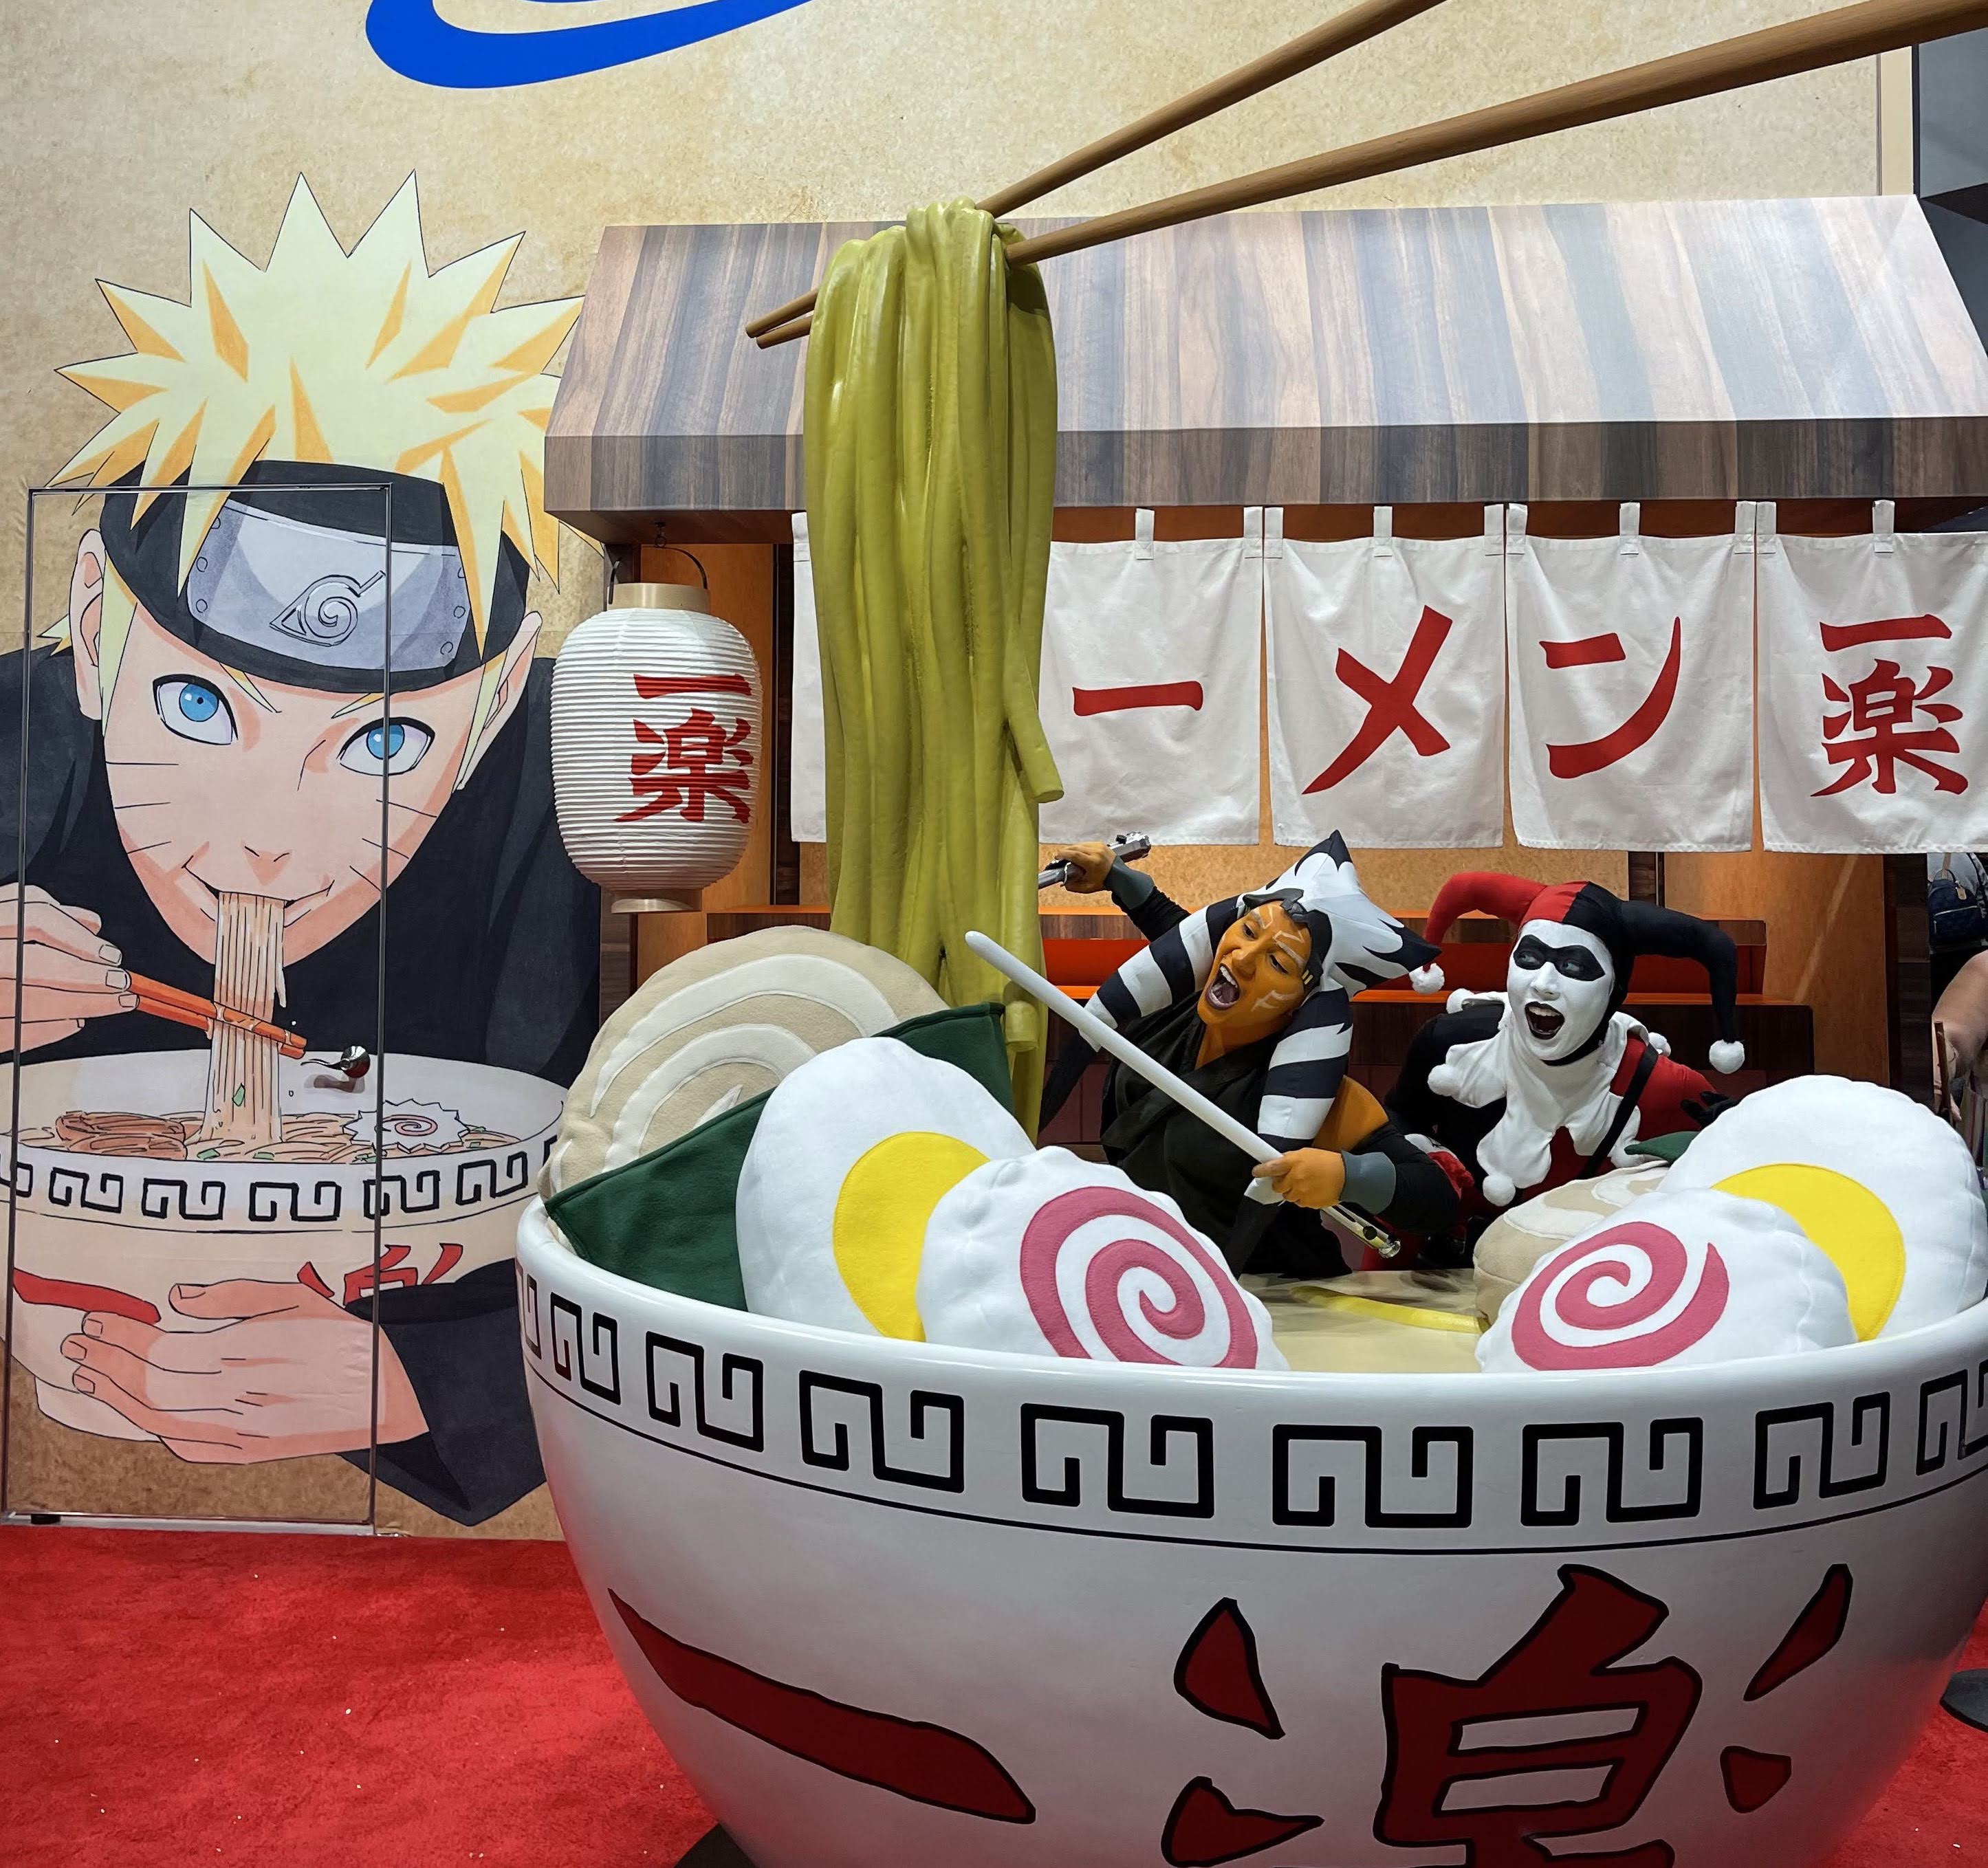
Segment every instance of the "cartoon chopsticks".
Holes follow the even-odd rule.
[[[134,974],[130,978],[140,1012],[205,1031],[217,1025],[225,1025],[274,1042],[283,1055],[296,1059],[303,1056],[306,1046],[302,1035],[150,978]]]

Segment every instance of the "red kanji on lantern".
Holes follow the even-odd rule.
[[[1697,1672],[1678,1658],[1623,1667],[1621,1659],[1649,1640],[1668,1616],[1666,1606],[1598,1571],[1570,1566],[1560,1569],[1561,1593],[1530,1633],[1476,1681],[1387,1666],[1381,1682],[1388,1739],[1388,1766],[1374,1835],[1392,1846],[1461,1846],[1465,1868],[1540,1868],[1541,1864],[1611,1863],[1612,1868],[1671,1868],[1675,1852],[1662,1841],[1604,1854],[1550,1853],[1537,1840],[1618,1831],[1641,1808],[1689,1727],[1702,1690]],[[1584,1714],[1577,1735],[1541,1733],[1526,1741],[1525,1724]],[[1603,1771],[1594,1795],[1570,1795],[1567,1772]],[[1519,1801],[1527,1776],[1538,1778],[1534,1800]],[[1598,1719],[1611,1728],[1594,1735]]]
[[[1932,698],[1952,685],[1952,671],[1931,664],[1922,684],[1905,674],[1898,661],[1878,657],[1866,675],[1845,685],[1824,673],[1825,709],[1821,720],[1824,758],[1844,770],[1814,796],[1831,796],[1867,782],[1879,794],[1894,795],[1898,789],[1898,767],[1902,763],[1932,779],[1937,792],[1958,795],[1969,789],[1966,777],[1932,755],[1957,754],[1961,749],[1950,726],[1963,717],[1958,705]],[[1942,619],[1931,614],[1857,624],[1821,624],[1824,648],[1831,654],[1872,643],[1951,639],[1952,630]]]
[[[632,722],[638,749],[630,758],[631,791],[641,802],[616,820],[635,823],[676,810],[690,823],[705,823],[708,802],[722,801],[739,823],[749,823],[752,757],[744,744],[752,732],[749,720],[735,718],[729,731],[715,713],[693,703],[686,718],[659,731],[638,718]],[[749,684],[740,676],[651,677],[637,674],[633,677],[639,698],[652,700],[693,693],[750,693]]]

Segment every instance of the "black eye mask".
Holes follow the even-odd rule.
[[[1554,946],[1536,936],[1525,935],[1513,950],[1513,964],[1530,972],[1550,965],[1566,978],[1586,981],[1601,981],[1608,975],[1605,963],[1587,948],[1574,944]]]

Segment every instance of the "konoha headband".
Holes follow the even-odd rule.
[[[102,525],[110,561],[148,614],[202,655],[256,678],[323,691],[357,694],[424,688],[474,669],[509,646],[525,613],[526,564],[505,540],[488,625],[478,642],[467,575],[441,488],[431,481],[320,465],[265,464],[223,502],[181,586],[178,575],[182,493],[166,491],[135,521],[135,495],[121,489],[106,495]],[[385,495],[368,487],[340,491],[323,484],[296,490],[267,483],[308,480],[342,483],[387,480],[392,485],[390,674],[388,663],[389,582]]]
[[[184,593],[185,607],[213,633],[254,648],[357,677],[386,667],[389,614],[393,620],[394,674],[415,679],[451,666],[458,640],[471,629],[468,591],[459,552],[453,546],[394,544],[390,552],[382,539],[312,526],[231,501],[221,507],[189,573]]]

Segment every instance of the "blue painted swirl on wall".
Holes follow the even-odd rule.
[[[435,0],[372,0],[365,24],[368,41],[381,61],[405,77],[434,86],[468,90],[531,85],[595,72],[656,56],[729,32],[805,3],[806,0],[705,0],[634,18],[529,31],[495,32],[458,26],[441,19]],[[573,0],[530,0],[539,5],[570,4]]]

